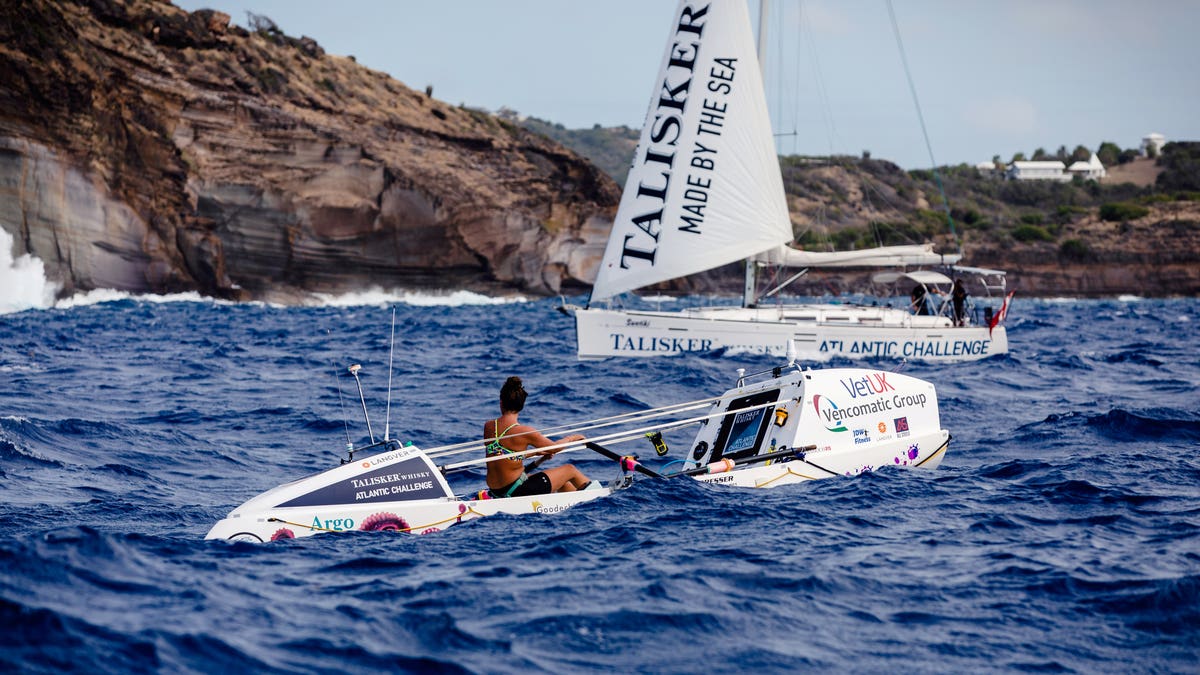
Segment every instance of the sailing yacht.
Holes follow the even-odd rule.
[[[957,313],[948,301],[926,312],[891,307],[832,304],[781,304],[757,296],[757,270],[766,266],[879,268],[894,283],[908,283],[925,298],[949,292],[950,276],[917,267],[946,267],[956,276],[978,271],[1000,281],[987,288],[1003,290],[1003,272],[954,266],[961,256],[936,254],[932,244],[882,247],[853,251],[827,252],[800,251],[787,246],[794,238],[759,65],[763,52],[762,30],[756,47],[745,0],[681,1],[676,10],[637,149],[587,307],[563,307],[576,320],[577,356],[585,359],[617,356],[650,357],[688,352],[763,353],[782,355],[791,342],[802,360],[879,357],[935,361],[970,361],[1008,352],[1004,320],[1010,293],[1000,310],[980,320]],[[612,306],[619,294],[745,260],[743,305],[643,312]],[[766,0],[761,1],[759,26],[766,24]]]

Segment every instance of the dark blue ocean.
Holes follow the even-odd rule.
[[[954,366],[873,362],[935,382],[952,446],[936,471],[885,468],[869,474],[756,491],[651,479],[554,516],[494,516],[423,537],[381,533],[334,534],[263,544],[204,541],[208,528],[238,504],[267,488],[337,464],[348,434],[361,446],[368,436],[352,379],[335,374],[358,362],[376,436],[385,424],[392,307],[397,311],[390,422],[392,436],[427,447],[478,437],[506,375],[521,375],[531,395],[522,420],[545,426],[715,395],[732,385],[737,367],[760,371],[777,363],[769,357],[714,354],[650,360],[576,361],[571,319],[555,311],[557,300],[495,303],[463,295],[292,308],[186,299],[86,301],[0,315],[0,672],[170,673],[534,672],[1197,673],[1200,663],[1200,300],[1016,300],[1009,315],[1011,355]],[[571,457],[588,475],[608,481],[620,472],[600,456]],[[464,490],[482,486],[481,473],[454,479]]]

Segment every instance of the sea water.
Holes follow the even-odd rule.
[[[266,544],[205,541],[207,529],[234,507],[263,490],[338,464],[347,443],[369,443],[356,386],[345,367],[357,363],[373,431],[426,447],[480,437],[507,375],[520,375],[530,395],[522,421],[545,427],[711,396],[733,385],[738,367],[753,372],[779,364],[772,357],[715,353],[642,360],[577,361],[572,319],[556,311],[558,300],[489,298],[466,293],[325,298],[305,308],[216,302],[189,295],[158,299],[99,292],[49,306],[36,300],[0,317],[0,672],[479,672],[1100,672],[1195,673],[1200,666],[1200,300],[1017,300],[1008,315],[1011,354],[968,364],[934,365],[886,360],[821,364],[895,370],[933,381],[953,443],[936,471],[894,468],[766,490],[731,489],[682,480],[644,480],[612,496],[548,516],[493,516],[425,536],[372,533],[330,534]],[[610,461],[582,452],[559,458],[606,482],[620,474]],[[462,491],[483,487],[482,473],[465,472],[452,481]],[[687,434],[672,433],[668,460],[687,446]],[[658,462],[648,441],[629,449]]]

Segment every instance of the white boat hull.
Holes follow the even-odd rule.
[[[381,502],[368,505],[352,504],[333,505],[325,507],[275,508],[260,511],[252,509],[235,511],[212,527],[205,538],[263,542],[286,538],[302,537],[328,532],[373,531],[391,531],[415,534],[428,534],[442,531],[451,526],[479,518],[504,513],[516,515],[557,513],[578,504],[611,494],[608,488],[597,487],[583,491],[501,499],[441,499],[437,500]]]
[[[802,305],[758,308],[722,308],[665,312],[581,308],[575,310],[577,353],[582,360],[611,357],[649,357],[723,349],[728,353],[764,353],[782,357],[789,341],[794,341],[797,357],[804,361],[824,362],[836,357],[855,359],[879,357],[937,362],[973,361],[1009,352],[1005,327],[954,326],[944,317],[914,316],[895,308],[828,305]]]
[[[887,466],[903,466],[913,468],[933,469],[939,466],[949,446],[950,434],[944,431],[904,441],[882,444],[868,451],[858,450],[854,452],[827,452],[809,451],[803,460],[752,466],[724,473],[706,474],[692,477],[704,483],[746,488],[767,488],[838,476],[852,476]],[[924,454],[920,454],[920,448],[926,448]]]

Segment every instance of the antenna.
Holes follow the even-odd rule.
[[[391,335],[389,353],[389,368],[388,377],[387,404],[385,416],[385,427],[383,440],[388,441],[390,434],[390,402],[392,386],[393,363],[394,349],[395,315],[396,311],[394,305],[392,311]]]
[[[368,429],[370,440],[373,445],[375,442],[368,415],[360,379],[359,380],[358,373],[361,369],[361,367],[358,363],[350,366],[348,370],[354,377],[358,386],[358,390],[360,395],[360,400]]]
[[[354,448],[350,436],[348,428],[348,423],[344,405],[344,401],[340,384],[340,378],[336,366],[334,371],[339,397],[339,402],[341,409],[346,439],[346,446],[349,457],[353,460],[353,454]]]
[[[787,365],[788,367],[795,365],[796,356],[797,356],[794,339],[788,339],[786,350]]]

